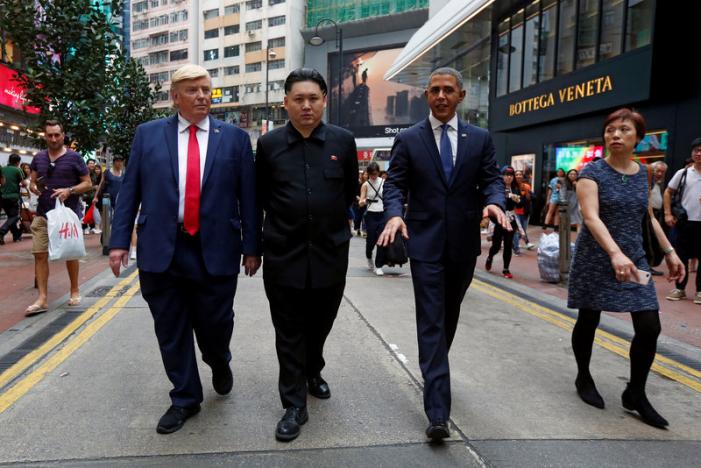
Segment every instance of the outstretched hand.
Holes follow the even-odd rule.
[[[487,218],[488,217],[495,221],[495,223],[500,225],[501,227],[507,231],[511,231],[513,230],[512,226],[503,210],[499,206],[492,204],[486,206],[483,210],[482,217]]]

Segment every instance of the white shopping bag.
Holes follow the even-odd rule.
[[[49,261],[66,260],[75,260],[86,256],[82,227],[81,221],[73,210],[66,207],[57,197],[55,208],[47,212],[47,226],[49,241]]]

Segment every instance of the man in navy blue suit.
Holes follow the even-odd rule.
[[[116,202],[110,245],[110,265],[115,275],[119,275],[120,266],[127,266],[130,239],[136,216],[138,235],[137,253],[141,291],[151,311],[166,373],[174,388],[170,392],[172,404],[159,421],[156,432],[167,434],[179,430],[188,418],[199,412],[203,396],[195,352],[193,330],[204,361],[212,368],[212,384],[217,394],[227,394],[232,390],[233,378],[229,364],[231,357],[229,346],[233,330],[233,303],[242,254],[246,274],[253,276],[261,264],[260,225],[257,215],[254,160],[249,136],[242,130],[210,117],[211,95],[211,79],[205,68],[186,64],[173,74],[171,95],[178,114],[171,117],[144,123],[137,128],[123,184]]]
[[[448,353],[456,331],[462,301],[472,279],[477,257],[481,252],[480,220],[487,215],[510,231],[503,210],[505,202],[504,184],[496,163],[494,146],[488,132],[458,119],[456,110],[465,95],[461,73],[451,68],[439,68],[432,73],[425,93],[431,112],[427,119],[400,133],[395,139],[384,194],[385,213],[388,220],[377,244],[384,246],[392,243],[398,231],[406,239],[414,289],[420,366],[424,380],[424,408],[430,423],[425,433],[432,440],[437,441],[450,436],[448,425],[451,401]],[[402,216],[405,202],[409,205],[404,220]]]

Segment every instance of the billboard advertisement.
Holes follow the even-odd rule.
[[[423,89],[384,80],[384,75],[403,47],[343,52],[341,99],[341,118],[340,125],[354,133],[355,137],[392,137],[397,135],[401,129],[407,128],[428,116],[429,110]],[[329,54],[329,69],[327,79],[329,89],[328,98],[328,121],[338,125],[338,102],[339,54]]]
[[[25,91],[16,80],[17,72],[4,65],[0,64],[0,105],[2,105],[33,114],[39,114],[39,108],[31,107],[24,108],[26,100],[25,95]]]
[[[603,146],[591,145],[589,146],[578,146],[560,147],[556,148],[556,168],[558,169],[562,168],[566,172],[573,168],[579,171],[588,163],[597,158],[603,157]]]

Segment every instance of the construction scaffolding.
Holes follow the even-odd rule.
[[[340,23],[364,19],[372,17],[383,16],[400,13],[408,11],[428,8],[429,0],[309,0],[307,11],[307,27],[312,28],[322,19],[330,19]]]

